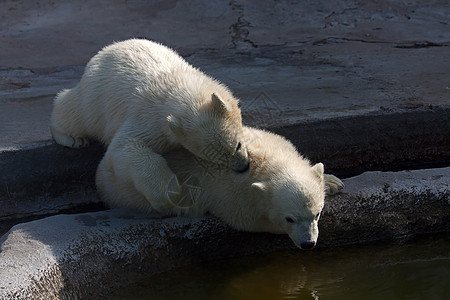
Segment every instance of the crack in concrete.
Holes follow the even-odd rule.
[[[422,48],[439,47],[446,47],[450,45],[450,42],[445,42],[439,43],[427,41],[416,41],[411,43],[405,44],[399,44],[395,46],[395,48],[408,49],[418,49]]]
[[[232,10],[236,10],[238,13],[238,17],[237,22],[233,23],[229,28],[229,32],[231,36],[232,49],[242,48],[238,44],[245,44],[250,45],[251,48],[257,48],[258,46],[252,41],[248,38],[249,34],[249,29],[248,29],[251,25],[244,17],[244,6],[240,4],[236,3],[236,1],[232,1],[228,4],[231,6]]]
[[[440,42],[440,43],[428,41],[415,41],[399,43],[398,42],[375,40],[368,40],[355,38],[335,37],[328,37],[322,39],[313,41],[313,40],[302,42],[301,43],[312,43],[312,45],[316,45],[334,43],[352,42],[356,42],[372,44],[385,44],[394,45],[395,48],[408,49],[414,49],[436,47],[445,47],[450,46],[450,42]]]
[[[395,43],[387,41],[373,40],[374,41],[369,40],[348,38],[342,37],[329,37],[318,40],[314,40],[308,41],[313,43],[312,44],[312,45],[316,45],[327,44],[335,43],[352,42],[370,43],[377,44],[395,44]]]

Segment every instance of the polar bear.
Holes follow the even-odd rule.
[[[324,174],[324,166],[320,163],[312,166],[309,161],[300,155],[289,141],[278,135],[265,131],[244,126],[244,135],[246,139],[250,161],[250,170],[245,173],[237,173],[194,157],[190,152],[179,150],[164,154],[172,170],[183,180],[181,202],[172,203],[171,215],[199,216],[209,213],[221,219],[236,229],[254,232],[267,232],[281,234],[288,234],[295,244],[302,249],[310,249],[315,246],[318,236],[318,223],[324,203],[325,194],[335,194],[343,188],[343,183],[336,176]],[[116,175],[116,169],[112,162],[105,160],[98,167],[96,178],[97,188],[105,202],[113,207],[125,206],[148,211],[152,211],[152,205],[135,187],[132,182],[126,182]]]
[[[248,169],[249,161],[245,143],[243,138],[241,113],[236,99],[227,87],[193,67],[171,49],[151,41],[139,39],[133,39],[113,44],[104,48],[90,60],[77,87],[60,92],[55,99],[51,120],[51,130],[54,140],[59,144],[74,148],[82,147],[88,145],[90,139],[96,139],[108,145],[104,159],[114,163],[116,173],[123,181],[133,181],[136,187],[152,204],[155,209],[162,211],[168,206],[169,193],[173,192],[172,198],[179,193],[181,188],[175,175],[170,169],[161,154],[181,146],[204,160],[219,162],[237,172],[244,172]]]

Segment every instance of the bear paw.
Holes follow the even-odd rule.
[[[333,175],[325,174],[324,173],[324,178],[326,190],[326,194],[329,195],[333,195],[339,193],[343,190],[344,186],[344,184],[340,179]]]
[[[52,127],[51,128],[51,133],[55,142],[63,146],[64,146],[72,148],[81,148],[89,146],[89,140],[85,138],[81,137],[77,137],[75,138],[68,135],[66,135],[56,130]]]

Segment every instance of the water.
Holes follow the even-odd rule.
[[[373,245],[355,248],[346,248],[306,251],[291,251],[224,260],[194,265],[152,276],[144,281],[120,291],[113,297],[119,299],[322,299],[450,299],[450,237],[436,238],[430,237],[399,245]]]

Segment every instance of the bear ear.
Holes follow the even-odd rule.
[[[322,163],[318,163],[312,167],[312,170],[315,175],[320,179],[323,179],[324,171],[324,165]]]
[[[217,95],[214,92],[211,96],[212,103],[213,109],[217,114],[221,116],[225,116],[227,114],[228,110],[227,104]]]
[[[259,196],[264,197],[265,193],[266,195],[267,188],[265,184],[261,182],[256,182],[251,185],[252,190],[256,192]]]
[[[184,133],[180,120],[172,115],[169,115],[167,118],[168,124],[169,122],[169,127],[173,133],[177,136],[182,136]]]

